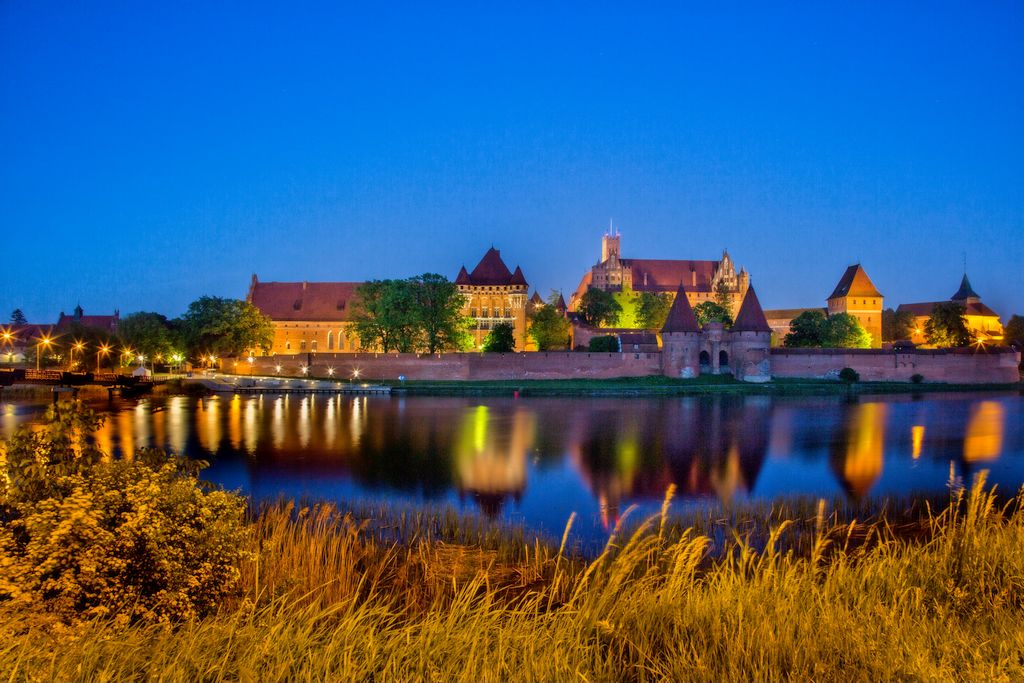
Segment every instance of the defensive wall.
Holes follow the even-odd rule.
[[[599,379],[661,375],[661,353],[526,352],[520,353],[447,353],[442,354],[388,353],[319,353],[309,357],[305,355],[282,355],[256,358],[252,369],[255,374],[273,375],[281,366],[281,374],[299,375],[303,366],[311,360],[310,375],[327,378],[332,367],[337,378],[351,378],[357,370],[360,378],[394,380],[401,376],[411,380],[446,380]],[[237,371],[242,374],[248,371],[248,362],[238,363]]]
[[[887,381],[908,382],[914,374],[920,374],[925,382],[969,383],[1010,383],[1019,381],[1020,354],[1007,347],[981,350],[967,349],[917,349],[900,351],[876,349],[798,349],[772,348],[769,355],[772,376],[786,378],[836,378],[842,368],[849,367],[857,371],[862,381]]]
[[[301,375],[303,366],[312,361],[310,376],[328,377],[330,367],[337,378],[348,379],[357,371],[361,379],[396,379],[401,376],[411,380],[466,380],[593,379],[663,375],[662,352],[595,353],[583,352],[527,352],[523,353],[447,353],[443,354],[359,353],[325,353],[258,357],[252,366],[243,360],[234,369],[241,374],[275,375],[278,365],[283,375]],[[925,382],[970,383],[1010,383],[1019,381],[1020,354],[1009,349],[1000,348],[981,351],[966,349],[959,350],[805,349],[771,349],[768,358],[771,376],[783,378],[836,378],[843,367],[850,367],[857,371],[863,381],[888,381],[909,382],[914,374],[921,374]]]

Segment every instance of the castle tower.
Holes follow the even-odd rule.
[[[729,333],[731,350],[730,365],[733,369],[733,376],[747,382],[766,382],[771,378],[770,357],[771,329],[754,289],[751,285],[747,290],[735,321]]]
[[[621,258],[620,242],[622,236],[617,231],[613,233],[611,230],[602,237],[602,249],[601,264],[613,259],[617,261]]]
[[[692,308],[686,295],[684,287],[680,285],[661,332],[662,338],[662,373],[669,377],[693,378],[700,375],[699,355],[701,342],[701,332]]]
[[[872,337],[872,347],[880,349],[882,341],[881,324],[883,301],[883,296],[877,289],[860,264],[856,264],[848,267],[833,292],[827,299],[829,316],[838,313],[847,313],[853,316]]]
[[[960,286],[957,292],[951,297],[951,301],[957,302],[965,305],[969,303],[976,303],[980,302],[981,298],[973,289],[965,272]]]

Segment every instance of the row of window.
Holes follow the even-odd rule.
[[[327,336],[326,351],[340,350],[345,350],[345,340],[346,336],[343,331],[339,331],[336,338],[333,331],[328,331]],[[314,352],[318,351],[318,339],[311,339],[307,348],[307,339],[300,339],[298,349],[301,353],[307,351]],[[292,340],[285,340],[285,351],[293,350]],[[358,345],[354,339],[349,344],[349,350],[357,350]]]
[[[496,308],[494,309],[484,308],[480,309],[480,316],[477,315],[477,309],[470,309],[470,317],[475,318],[480,318],[501,317],[501,309]],[[513,317],[511,308],[505,308],[503,317],[509,319]]]
[[[475,329],[480,330],[492,330],[497,325],[502,323],[507,324],[514,325],[514,321],[511,319],[506,320],[498,319],[494,319],[490,320],[477,320],[476,323]]]

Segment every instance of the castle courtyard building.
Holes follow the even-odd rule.
[[[983,343],[1001,344],[1004,337],[1003,326],[997,313],[982,302],[980,297],[973,289],[965,272],[959,288],[949,301],[961,304],[964,308],[964,314],[967,328],[975,339]],[[917,344],[926,344],[925,325],[936,305],[949,302],[922,302],[899,305],[897,312],[909,312],[914,318],[911,340]]]
[[[521,269],[517,265],[514,271],[510,271],[502,259],[498,250],[491,246],[471,273],[463,265],[454,281],[465,300],[463,314],[472,321],[470,331],[474,348],[479,349],[490,332],[497,324],[506,323],[512,325],[517,351],[527,350],[527,326],[528,284]]]
[[[871,336],[871,348],[880,348],[882,343],[882,313],[884,297],[875,286],[859,263],[849,266],[846,270],[827,301],[828,314],[847,313],[854,317]]]
[[[272,319],[275,337],[268,355],[314,354],[320,352],[352,352],[360,349],[358,339],[349,335],[349,321],[356,292],[362,282],[260,282],[254,273],[246,300]],[[263,355],[263,350],[256,350],[256,355]]]

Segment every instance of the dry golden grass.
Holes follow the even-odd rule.
[[[613,539],[596,559],[585,561],[544,543],[456,544],[423,537],[403,542],[381,540],[359,521],[325,506],[295,511],[284,505],[263,511],[254,521],[254,559],[243,567],[241,591],[214,617],[170,627],[142,626],[120,629],[100,620],[69,631],[40,614],[0,610],[0,675],[4,680],[177,681],[376,680],[490,681],[1011,680],[1024,680],[1024,516],[1021,496],[1002,509],[980,477],[969,493],[956,493],[947,508],[907,531],[879,519],[869,525],[839,524],[822,510],[809,520],[772,521],[755,549],[752,534],[738,533],[716,547],[707,535],[673,526],[666,512]]]

